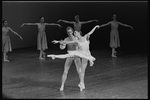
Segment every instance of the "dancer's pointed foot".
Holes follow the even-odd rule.
[[[81,92],[84,88],[85,90],[85,85],[83,83],[79,83],[78,86],[79,88],[80,86],[80,90]]]
[[[61,86],[59,90],[62,91],[64,90],[64,86]]]
[[[117,58],[117,56],[116,55],[112,55],[112,57]]]
[[[41,57],[38,58],[41,60],[45,60],[45,58]]]
[[[92,61],[90,61],[90,66],[93,66],[94,64],[94,62]]]
[[[47,57],[51,57],[54,61],[55,58],[55,55],[47,55]]]

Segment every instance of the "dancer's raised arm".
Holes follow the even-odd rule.
[[[21,26],[21,27],[25,25],[38,25],[38,23],[23,23]]]
[[[96,20],[91,20],[83,22],[83,21],[79,23],[84,24],[90,23],[96,21],[94,22],[98,22],[98,20],[94,19]]]
[[[16,32],[9,27],[9,30],[20,37],[21,41],[22,40],[24,39]]]
[[[129,25],[121,23],[120,21],[119,24],[123,26],[132,28],[133,30],[133,27]]]
[[[60,21],[67,23],[72,24],[76,23],[74,21],[70,21],[59,19],[61,20],[56,21],[58,22],[62,22]]]

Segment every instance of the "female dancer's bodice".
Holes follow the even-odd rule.
[[[114,30],[118,30],[118,27],[119,25],[117,21],[112,21],[111,24],[111,29]]]
[[[45,32],[45,23],[41,24],[42,23],[38,23],[38,29],[40,33],[43,32]]]
[[[88,50],[89,52],[89,46],[90,42],[85,39],[83,42],[78,42],[79,48],[79,50],[87,52]]]
[[[8,34],[9,28],[7,27],[2,27],[2,34],[6,36],[7,34],[8,36],[7,32]]]

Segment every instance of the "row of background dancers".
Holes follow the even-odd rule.
[[[38,23],[23,23],[21,26],[21,27],[25,25],[36,25],[38,26],[38,30],[37,45],[37,49],[40,50],[40,54],[39,59],[45,59],[45,55],[44,50],[48,49],[47,42],[47,40],[45,32],[45,26],[48,25],[56,25],[60,27],[61,27],[61,25],[53,23],[45,23],[44,21],[44,17],[40,17],[40,22]],[[116,54],[115,48],[120,47],[120,41],[119,37],[118,26],[121,25],[128,27],[131,27],[133,30],[133,27],[129,25],[125,24],[122,23],[117,21],[116,19],[117,17],[115,13],[113,16],[113,20],[105,24],[101,25],[101,27],[108,25],[111,25],[110,40],[110,45],[108,45],[112,48],[112,52],[111,56],[113,57],[117,57]],[[10,38],[9,37],[8,32],[10,31],[14,33],[20,37],[22,40],[22,38],[18,33],[14,31],[9,27],[8,26],[8,22],[5,20],[3,20],[2,25],[3,23],[2,28],[2,44],[3,60],[5,62],[9,62],[7,54],[10,51],[12,51]],[[62,22],[61,21],[65,23],[73,24],[74,26],[74,30],[80,32],[81,32],[81,28],[83,24],[86,24],[94,21],[98,22],[98,20],[90,20],[85,22],[81,22],[79,19],[79,15],[75,16],[75,21],[59,20],[58,21],[58,22]]]

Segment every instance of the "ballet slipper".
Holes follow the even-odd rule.
[[[83,83],[79,83],[78,86],[80,89],[81,92],[84,88],[85,90],[85,85]]]
[[[61,86],[59,90],[62,91],[64,90],[64,86]]]
[[[91,68],[94,64],[91,60],[90,63]]]
[[[112,57],[116,58],[117,56],[116,55],[112,55]]]
[[[47,55],[47,57],[51,57],[54,61],[55,58],[55,55]]]
[[[40,60],[45,60],[45,58],[39,57]]]

